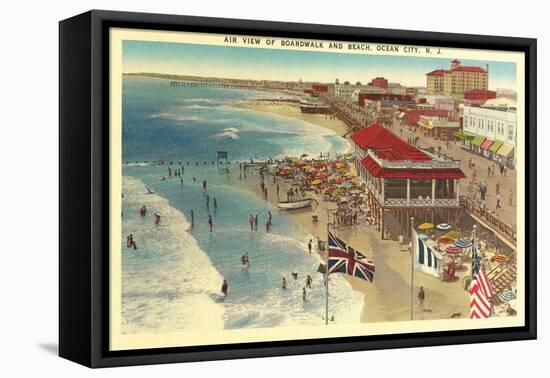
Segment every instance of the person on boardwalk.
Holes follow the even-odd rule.
[[[424,307],[423,306],[425,298],[425,292],[423,286],[421,286],[418,293],[419,307],[420,310],[423,310]]]
[[[210,216],[209,214],[208,219],[209,231],[212,232],[213,230],[213,222],[211,214]]]
[[[509,195],[509,206],[513,206],[513,198],[514,198],[513,194],[513,190],[511,189],[510,188]]]
[[[266,225],[266,232],[269,233],[270,231],[270,227],[271,225],[269,221],[267,221],[265,227]]]
[[[284,277],[282,278],[282,282],[281,286],[283,290],[286,290],[287,289],[287,285],[286,278]]]
[[[249,222],[251,231],[255,230],[254,229],[254,223],[255,219],[253,215],[251,214],[250,213]]]
[[[307,243],[309,254],[313,253],[312,252],[312,239],[309,239],[308,244]]]
[[[228,292],[228,285],[227,280],[224,279],[223,282],[221,289],[221,293],[222,292],[224,296],[227,296]]]
[[[280,189],[278,182],[276,185],[276,189],[277,199],[279,199],[279,195]]]
[[[500,202],[500,195],[497,195],[496,207],[496,211],[497,210],[502,208]]]

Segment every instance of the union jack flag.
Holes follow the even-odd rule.
[[[374,263],[366,258],[363,254],[359,252],[329,232],[328,237],[328,260],[329,274],[336,273],[343,273],[372,282],[374,277],[375,267]]]

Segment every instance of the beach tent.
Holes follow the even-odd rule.
[[[442,263],[441,264],[442,256],[436,249],[437,243],[429,239],[422,239],[420,234],[413,230],[413,239],[414,263],[415,270],[423,272],[439,278],[441,274],[440,272]]]

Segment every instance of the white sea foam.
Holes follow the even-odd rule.
[[[196,241],[188,232],[190,225],[182,213],[170,206],[167,200],[155,194],[146,194],[147,190],[143,182],[133,177],[123,176],[124,205],[124,214],[122,225],[122,263],[122,327],[124,333],[159,332],[172,332],[187,329],[224,329],[224,316],[223,304],[219,303],[219,290],[223,279],[205,252],[201,250]],[[126,247],[126,235],[132,233],[139,249],[135,250]],[[139,217],[138,210],[143,204],[148,208],[149,215],[143,218]],[[152,212],[161,214],[161,226],[154,226]]]

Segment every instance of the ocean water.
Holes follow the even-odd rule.
[[[169,82],[157,79],[126,77],[123,82],[123,163],[122,274],[122,328],[125,333],[184,331],[191,328],[207,330],[323,324],[325,298],[322,274],[316,272],[320,257],[307,254],[307,241],[315,236],[299,232],[290,217],[244,189],[240,189],[238,161],[292,155],[346,152],[349,147],[348,142],[332,132],[308,123],[284,117],[232,107],[234,102],[261,97],[274,98],[279,94],[237,90],[170,87]],[[336,322],[358,322],[362,305],[362,295],[353,291],[344,278],[334,274],[330,281],[330,316],[334,316]],[[211,164],[219,150],[227,151],[232,162],[227,172]],[[181,165],[185,169],[183,178],[162,179],[171,167],[173,171]],[[313,288],[307,290],[307,302],[301,300],[307,274],[313,277]],[[258,231],[251,231],[248,221],[250,214],[259,215]],[[268,211],[272,211],[274,224],[269,234],[264,231]],[[134,234],[138,249],[126,248],[126,235]],[[220,291],[223,278],[229,282],[229,295],[223,298]],[[240,257],[247,252],[251,263],[247,270],[241,266]],[[144,204],[149,210],[147,217],[140,217],[139,209]],[[207,220],[209,214],[213,217],[214,231],[209,231]],[[160,226],[154,225],[154,212],[161,214]],[[288,290],[281,290],[282,277],[287,279]],[[293,280],[290,272],[298,272],[298,280]],[[202,180],[208,181],[206,193],[202,187]],[[210,196],[210,207],[206,206],[206,195]],[[191,210],[196,221],[191,227]],[[213,207],[214,197],[218,208]],[[155,194],[145,194],[150,189]]]

